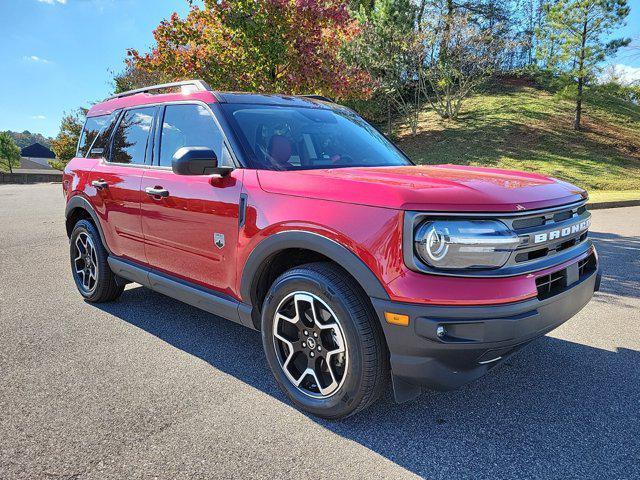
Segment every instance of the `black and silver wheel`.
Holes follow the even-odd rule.
[[[280,386],[294,403],[302,409],[326,418],[341,418],[352,414],[366,407],[378,397],[385,384],[388,371],[388,360],[380,326],[369,303],[348,275],[338,267],[327,263],[315,263],[292,269],[286,272],[275,281],[266,297],[263,308],[262,325],[263,343],[270,366]]]
[[[80,220],[74,227],[71,235],[70,248],[71,269],[74,280],[79,291],[85,299],[91,302],[104,302],[116,299],[122,292],[124,287],[116,282],[116,278],[109,266],[107,260],[108,256],[95,226],[87,220]]]
[[[348,367],[348,354],[344,334],[336,315],[326,303],[316,295],[306,292],[292,292],[281,301],[276,310],[273,321],[273,334],[274,348],[280,367],[293,385],[303,394],[316,398],[326,398],[336,393],[345,379],[345,373]]]
[[[94,292],[97,285],[98,261],[95,246],[87,231],[81,231],[75,238],[72,248],[74,257],[72,261],[75,275],[79,279],[78,286],[86,296]]]

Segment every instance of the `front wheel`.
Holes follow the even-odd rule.
[[[313,263],[284,272],[273,284],[265,299],[262,311],[262,338],[266,355],[277,382],[294,404],[303,410],[325,418],[342,418],[353,414],[369,405],[378,398],[386,383],[388,372],[388,355],[379,323],[367,299],[346,273],[338,267],[328,263]]]

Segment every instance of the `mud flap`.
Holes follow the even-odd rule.
[[[422,393],[422,389],[420,386],[410,383],[398,376],[392,374],[392,383],[394,395],[394,399],[396,403],[404,403],[415,399]]]

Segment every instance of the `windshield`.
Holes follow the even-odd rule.
[[[224,104],[225,113],[245,146],[253,155],[253,167],[258,169],[281,170],[299,170],[325,168],[373,166],[392,166],[411,165],[410,161],[392,144],[374,128],[353,112],[345,108],[329,109],[263,105]]]

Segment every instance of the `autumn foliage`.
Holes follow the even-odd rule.
[[[175,12],[169,20],[163,21],[154,32],[156,44],[149,53],[141,54],[135,50],[128,50],[128,66],[173,80],[198,77],[206,81],[215,89],[282,93],[289,94],[321,94],[340,99],[367,98],[373,83],[367,73],[344,61],[340,53],[343,45],[358,35],[359,25],[349,14],[346,2],[339,0],[231,0],[221,1],[205,0],[203,7],[192,5],[187,16],[183,19]]]

